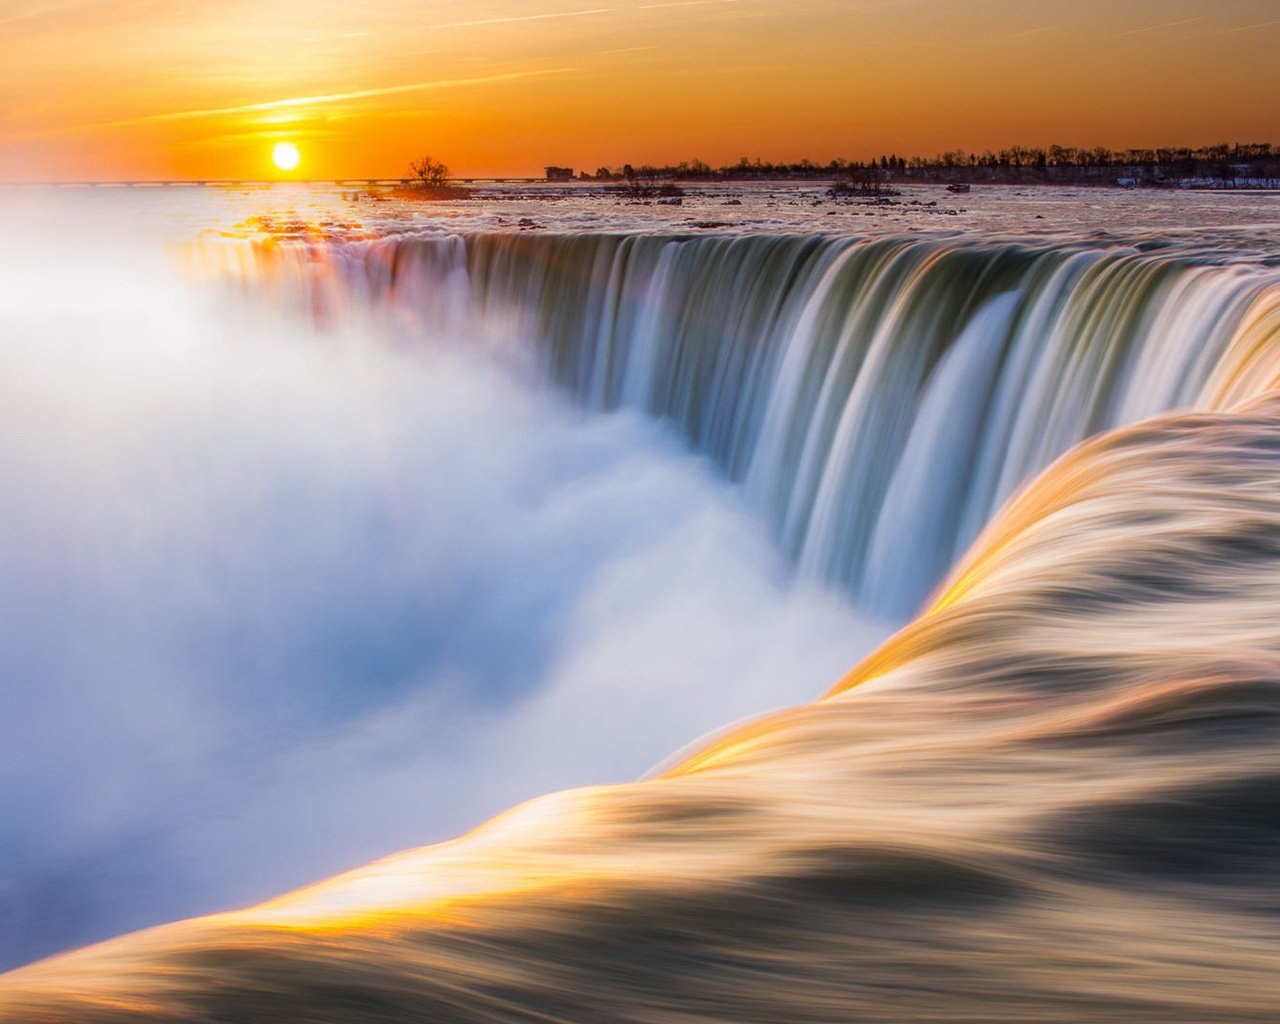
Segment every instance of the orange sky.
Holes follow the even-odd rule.
[[[434,154],[461,174],[528,174],[556,162],[579,168],[700,158],[717,165],[745,155],[774,159],[850,157],[1022,145],[1193,145],[1224,141],[1280,141],[1280,9],[1275,0],[518,0],[203,0],[32,0],[0,0],[0,180],[271,177],[270,147],[282,138],[296,142],[304,157],[296,177],[400,175],[413,155]]]

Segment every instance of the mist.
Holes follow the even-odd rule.
[[[735,489],[652,421],[577,412],[498,357],[444,338],[406,337],[374,316],[353,315],[321,331],[296,313],[181,277],[158,243],[174,226],[86,214],[0,212],[0,464],[0,968],[157,922],[247,904],[402,848],[448,838],[520,800],[562,787],[632,779],[709,728],[818,695],[887,632],[829,593],[798,585]]]

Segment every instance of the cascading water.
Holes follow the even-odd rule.
[[[233,1020],[398,1021],[804,1022],[1270,1024],[1276,1003],[1276,779],[1280,777],[1280,543],[1280,279],[1274,262],[1205,247],[980,239],[470,235],[196,248],[195,258],[241,274],[248,294],[286,300],[325,326],[370,315],[397,345],[488,347],[597,412],[631,410],[662,421],[730,479],[804,576],[839,585],[866,607],[900,616],[945,577],[927,609],[823,698],[703,740],[641,783],[563,792],[533,802],[454,842],[407,852],[259,906],[140,933],[0,976],[0,1018],[36,1024]],[[504,478],[531,457],[553,467],[571,429],[544,449],[517,443],[549,422],[526,413],[494,440],[519,449],[496,462],[446,395],[471,380],[439,363],[381,362],[376,376],[407,401],[378,406],[391,475],[455,479],[477,458]],[[554,575],[584,534],[611,567],[619,554],[598,536],[652,515],[647,469],[632,489],[566,518],[553,491],[545,529],[506,545],[506,515],[484,537],[501,548],[497,575]],[[639,693],[617,683],[632,651],[657,707],[687,703],[693,689],[671,684],[688,657],[663,629],[589,658],[570,694],[634,708]],[[381,517],[351,561],[399,567],[402,552],[468,535],[491,502],[527,507],[519,481],[462,506],[460,532],[441,539],[413,528],[437,503],[417,500]],[[328,364],[318,393],[292,358],[261,384],[269,394],[296,377],[301,407],[315,400],[341,426],[322,444],[363,470],[365,449],[333,445],[366,420],[344,418],[346,374],[368,372],[359,359]],[[785,606],[769,591],[748,641],[731,634],[704,681],[709,692],[738,695]],[[652,547],[620,560],[654,565],[663,582],[713,536],[737,546],[730,518],[713,515],[707,533],[655,560]],[[636,614],[608,587],[583,619],[592,636]],[[473,638],[487,653],[502,646],[509,605],[500,604]],[[716,599],[738,600],[752,577],[722,558]],[[657,600],[703,631],[709,611],[685,612],[677,580]],[[459,457],[422,459],[418,440],[440,434]],[[293,435],[261,477],[298,470]],[[506,374],[480,422],[518,400]],[[535,618],[554,588],[537,590],[514,618]],[[340,330],[305,347],[339,351],[351,340]],[[342,490],[310,488],[344,520]],[[376,750],[386,721],[353,739]],[[406,791],[416,810],[424,761]],[[420,421],[413,402],[442,407]],[[576,431],[611,422],[588,415]],[[697,493],[678,487],[671,508]]]
[[[1274,396],[1228,412],[1157,418],[1095,440],[1057,462],[1003,512],[952,575],[934,606],[858,667],[824,699],[735,728],[643,783],[558,793],[533,802],[454,842],[404,853],[252,908],[139,933],[0,976],[0,1018],[31,1024],[305,1020],[349,1024],[599,1021],[614,1024],[749,1022],[991,1024],[1271,1024],[1279,998],[1277,900],[1280,746],[1280,408]]]
[[[808,578],[835,584],[876,615],[909,615],[1015,488],[1083,438],[1166,410],[1211,406],[1227,363],[1274,348],[1280,279],[1274,268],[1129,246],[1019,244],[897,238],[874,241],[812,237],[507,236],[401,238],[324,250],[273,248],[267,264],[309,293],[310,308],[324,310],[358,295],[360,302],[392,302],[437,336],[478,336],[536,357],[548,376],[591,410],[635,409],[668,422],[696,450],[712,458],[765,517],[779,545]],[[265,261],[249,261],[255,281]]]

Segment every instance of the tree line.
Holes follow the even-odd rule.
[[[766,161],[744,157],[737,162],[717,168],[697,159],[664,166],[623,164],[620,168],[601,167],[593,174],[581,172],[582,179],[606,181],[644,181],[667,180],[708,181],[846,179],[857,181],[908,182],[912,181],[1042,183],[1089,183],[1155,185],[1200,181],[1251,186],[1280,184],[1280,148],[1269,143],[1223,144],[1209,146],[1114,150],[1105,147],[1083,148],[1065,146],[1031,147],[1014,146],[996,151],[969,152],[957,149],[929,157],[882,154],[865,161],[838,158],[822,164],[808,159],[793,163]]]

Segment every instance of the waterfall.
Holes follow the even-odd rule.
[[[610,1024],[881,1021],[908,1024],[1135,1022],[1139,1024],[1272,1024],[1280,996],[1277,870],[1280,859],[1280,404],[1274,396],[1228,413],[1160,417],[1083,445],[1038,478],[991,524],[932,607],[856,668],[823,699],[730,729],[642,783],[564,791],[531,802],[452,842],[405,852],[251,908],[154,928],[0,975],[0,1019],[36,1024],[309,1020],[321,1024],[601,1021]],[[988,355],[968,339],[938,371],[938,383],[976,376]],[[997,300],[971,322],[985,327],[1008,318],[1010,302]]]
[[[507,234],[409,237],[323,248],[259,247],[248,262],[255,287],[267,266],[301,290],[309,309],[330,311],[349,302],[391,304],[437,337],[477,339],[518,351],[585,408],[605,412],[627,408],[665,421],[694,449],[713,460],[765,519],[778,544],[805,577],[836,585],[873,613],[897,617],[911,614],[1006,499],[1035,474],[1086,437],[1168,410],[1219,407],[1254,393],[1275,377],[1280,320],[1280,273],[1273,267],[1163,247],[1076,242],[1071,245],[914,238],[867,240],[805,236],[696,237]]]
[[[1267,1024],[1276,1018],[1280,761],[1280,291],[1274,266],[1206,252],[1082,241],[1053,247],[982,240],[477,236],[391,239],[353,245],[233,247],[215,258],[269,302],[293,303],[319,323],[368,315],[395,329],[391,344],[490,346],[594,412],[571,426],[651,426],[597,415],[624,409],[663,421],[740,489],[801,573],[842,586],[865,606],[899,614],[942,580],[924,610],[819,700],[733,726],[688,748],[640,783],[563,791],[534,800],[451,842],[410,850],[255,906],[142,931],[0,975],[0,1017],[38,1024],[301,1019],[319,1022],[720,1021],[900,1022]],[[615,657],[591,663],[591,689],[616,702]],[[737,690],[744,677],[717,660],[707,687]],[[406,370],[400,382],[427,406],[442,396]],[[658,693],[670,667],[645,651],[639,658]],[[499,572],[523,586],[504,549]],[[639,515],[651,515],[650,494],[635,493]],[[416,778],[405,815],[421,813]]]

